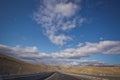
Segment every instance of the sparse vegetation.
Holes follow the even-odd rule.
[[[120,76],[120,67],[110,66],[112,67],[107,67],[91,66],[48,66],[41,64],[35,64],[27,63],[23,61],[18,60],[14,58],[7,56],[3,54],[0,54],[0,74],[3,75],[18,75],[27,74],[31,74],[43,72],[54,71],[61,71],[70,73],[81,74],[88,74],[103,75],[109,75],[116,76]]]
[[[119,76],[120,76],[120,67],[114,66],[108,67],[110,66],[106,67],[92,66],[81,66],[77,67],[79,66],[75,67],[77,66],[73,67],[67,66],[62,66],[60,69],[63,71],[71,73],[80,74],[89,74],[100,75],[104,75],[102,76],[106,75]]]
[[[3,54],[0,54],[0,74],[3,75],[15,75],[28,74],[32,74],[38,72],[44,72],[46,70],[46,66],[41,64],[38,65],[34,64],[27,63],[23,61],[18,60],[14,58],[7,56]]]

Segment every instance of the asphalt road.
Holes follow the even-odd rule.
[[[44,80],[48,77],[54,74],[54,72],[47,72],[45,73],[34,74],[28,75],[14,76],[5,76],[0,78],[0,80]]]
[[[120,77],[111,77],[105,76],[107,77],[103,76],[97,76],[93,75],[81,74],[72,74],[61,72],[47,72],[43,73],[35,74],[28,75],[14,76],[6,76],[0,77],[0,80],[120,80]]]
[[[1,78],[0,79],[1,80],[89,80],[89,79],[81,77],[77,77],[73,75],[66,74],[61,72],[48,72],[44,73],[34,74],[29,75],[25,75],[21,76],[23,75],[19,76],[5,76]]]
[[[114,77],[116,76],[103,76],[91,75],[83,74],[85,75],[81,74],[83,75],[79,74],[73,74],[61,72],[57,72],[55,73],[51,76],[44,80],[120,80],[120,77],[116,77],[118,76]]]
[[[90,79],[83,77],[82,77],[78,76],[80,77],[72,75],[65,73],[57,72],[55,73],[51,76],[44,80],[90,80]]]

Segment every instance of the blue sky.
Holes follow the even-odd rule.
[[[120,1],[118,0],[19,0],[21,1],[15,0],[0,0],[0,34],[0,44],[1,44],[0,50],[6,52],[6,54],[11,55],[20,59],[31,62],[38,62],[48,64],[52,64],[53,61],[56,60],[53,64],[63,64],[62,62],[69,64],[68,62],[71,61],[71,63],[76,63],[72,65],[80,65],[80,63],[95,64],[120,64],[120,35],[119,37],[120,31],[120,9],[119,11],[120,5],[119,7]],[[7,49],[11,50],[9,51],[11,52],[4,51]],[[60,62],[61,60],[61,63],[57,63]],[[49,63],[47,61],[48,59]],[[24,51],[19,51],[22,50]]]

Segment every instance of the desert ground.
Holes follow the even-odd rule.
[[[34,64],[25,62],[14,58],[3,54],[4,53],[0,53],[0,75],[3,76],[7,76],[16,75],[14,76],[19,75],[17,76],[22,75],[38,74],[50,72],[54,72],[55,73],[44,80],[119,80],[120,78],[120,66],[53,66],[41,64]],[[116,79],[113,78],[116,77]]]

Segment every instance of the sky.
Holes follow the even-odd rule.
[[[0,0],[0,52],[14,57],[18,59],[33,63],[41,63],[49,65],[71,65],[75,66],[84,65],[119,65],[120,63],[120,35],[119,37],[120,31],[120,1],[118,0]]]

